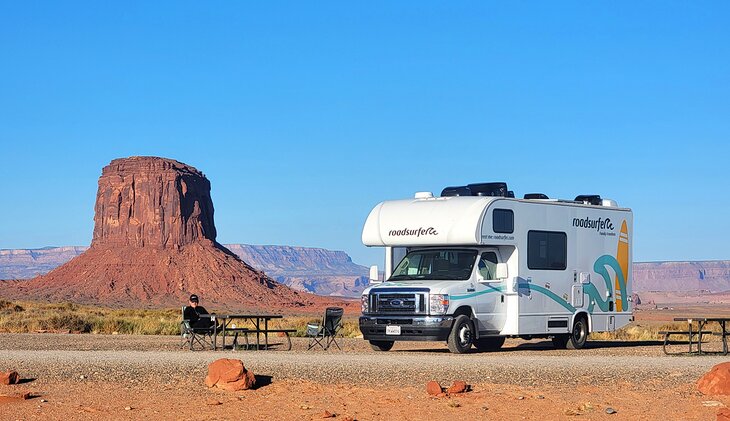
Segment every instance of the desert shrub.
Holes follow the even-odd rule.
[[[87,333],[92,331],[92,323],[75,314],[67,314],[50,315],[52,316],[40,321],[40,329],[51,330],[69,330],[72,332],[78,332]]]
[[[0,299],[0,312],[8,313],[21,312],[25,310],[22,306],[10,301]]]

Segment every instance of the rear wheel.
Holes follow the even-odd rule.
[[[487,337],[476,339],[475,344],[476,348],[480,351],[492,351],[497,350],[501,348],[505,342],[505,337],[501,336],[497,336],[493,337]]]
[[[573,349],[582,349],[586,344],[589,332],[587,320],[585,317],[582,316],[575,319],[572,332],[569,336],[569,340],[566,344],[568,348]]]
[[[474,336],[473,333],[473,326],[471,321],[467,315],[460,315],[456,317],[450,333],[448,337],[447,343],[449,350],[453,353],[460,354],[468,352],[472,345]]]
[[[370,344],[372,349],[376,351],[389,351],[394,345],[394,341],[378,341],[373,340],[369,341]]]

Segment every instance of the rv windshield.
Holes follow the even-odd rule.
[[[397,266],[389,280],[391,281],[406,280],[465,280],[469,279],[476,259],[477,251],[473,250],[435,249],[418,250],[408,253]]]

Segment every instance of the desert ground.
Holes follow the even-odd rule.
[[[451,355],[442,343],[398,343],[389,353],[373,352],[363,339],[343,338],[341,349],[307,351],[305,338],[294,338],[292,351],[192,351],[180,349],[177,336],[62,334],[0,334],[0,370],[16,369],[25,380],[21,384],[0,387],[0,415],[4,419],[197,419],[316,420],[331,414],[333,419],[379,420],[514,419],[551,419],[712,420],[720,407],[730,406],[730,396],[702,396],[694,387],[698,378],[717,363],[728,361],[726,356],[665,356],[658,341],[591,341],[587,350],[554,350],[549,341],[509,339],[502,351]],[[228,392],[208,388],[202,383],[209,363],[219,358],[238,358],[257,375],[258,388],[251,390]],[[437,398],[426,394],[425,383],[433,379],[448,387],[454,380],[465,380],[473,390],[463,394]],[[25,401],[12,396],[29,391],[33,397]],[[662,318],[653,314],[650,320]]]

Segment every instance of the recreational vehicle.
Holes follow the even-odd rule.
[[[445,341],[452,353],[465,353],[473,346],[480,350],[500,349],[507,337],[550,338],[556,348],[583,348],[590,332],[614,331],[633,320],[632,287],[632,211],[597,195],[581,195],[572,200],[549,199],[545,194],[529,194],[519,199],[502,183],[481,183],[443,189],[440,198],[426,192],[418,192],[413,199],[386,201],[378,204],[370,213],[363,228],[362,241],[367,246],[385,247],[385,280],[381,283],[377,266],[371,268],[371,284],[361,296],[362,314],[358,322],[363,336],[375,350],[388,351],[396,341]]]

